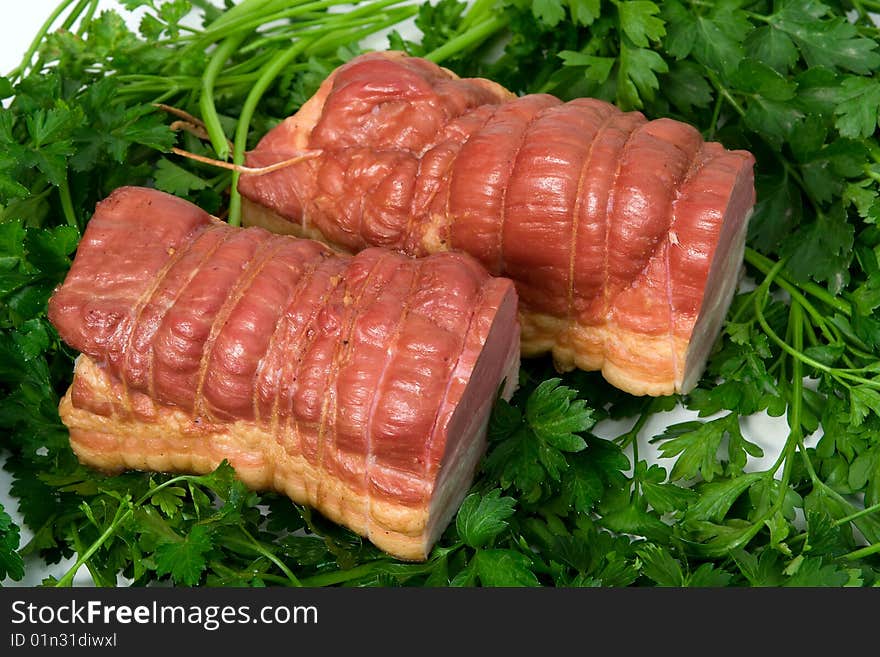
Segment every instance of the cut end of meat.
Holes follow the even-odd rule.
[[[69,275],[50,300],[50,315],[63,340],[79,351],[73,381],[58,410],[81,462],[107,472],[129,470],[206,473],[226,459],[247,486],[278,491],[364,536],[391,555],[408,560],[425,559],[469,488],[485,446],[489,414],[499,392],[508,399],[518,379],[519,347],[516,291],[510,280],[490,277],[474,259],[464,254],[439,254],[418,260],[380,249],[367,249],[354,256],[335,253],[316,242],[226,225],[187,203],[150,189],[126,188],[98,208],[89,223]],[[140,240],[138,253],[130,256],[132,242],[152,229],[162,239]]]
[[[710,352],[718,336],[742,275],[748,224],[755,202],[754,176],[753,172],[754,160],[751,154],[736,150],[730,156],[740,158],[740,168],[736,171],[735,182],[729,195],[729,202],[724,211],[722,226],[711,262],[711,266],[707,277],[700,310],[689,338],[684,360],[685,364],[681,383],[677,391],[686,394],[696,386],[703,372]]]
[[[510,400],[517,387],[520,365],[519,330],[516,304],[508,303],[499,308],[492,323],[484,321],[471,339],[484,342],[488,347],[483,349],[474,365],[462,398],[449,422],[449,435],[457,436],[462,447],[447,446],[447,454],[441,467],[429,507],[430,512],[423,544],[428,549],[439,537],[462,502],[487,445],[485,438],[492,409],[496,399]],[[510,326],[516,327],[516,338],[510,341],[506,335]],[[458,367],[463,370],[471,366],[462,361]],[[427,557],[427,549],[423,556]]]

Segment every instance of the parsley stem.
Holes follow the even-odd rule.
[[[790,481],[793,467],[793,457],[802,438],[802,428],[803,376],[800,363],[792,361],[792,397],[789,404],[788,422],[790,430],[784,446],[774,465],[766,472],[770,474],[775,473],[781,465],[783,469],[779,484],[779,491],[776,498],[766,511],[755,520],[752,525],[737,542],[736,547],[742,547],[753,538],[764,524],[777,513],[781,511],[784,504]],[[802,309],[795,303],[791,308],[790,321],[796,325],[793,334],[793,341],[802,346],[802,340],[801,323],[803,319]]]
[[[714,105],[713,111],[709,127],[707,131],[707,140],[714,140],[721,109],[724,99],[723,95],[719,93],[716,97],[716,101]]]
[[[242,16],[233,21],[229,22],[218,29],[209,29],[201,33],[199,37],[190,47],[201,47],[206,43],[214,42],[234,36],[241,39],[257,34],[256,29],[267,24],[277,21],[294,18],[315,11],[346,3],[349,0],[320,0],[301,4],[295,3],[283,10],[268,14],[253,13]],[[386,0],[387,4],[399,3],[401,0]]]
[[[850,370],[830,367],[806,355],[802,352],[794,348],[777,335],[769,324],[763,314],[762,308],[766,303],[770,284],[782,266],[782,262],[778,262],[756,292],[754,299],[756,317],[764,332],[784,351],[794,358],[839,380],[844,379],[859,383],[874,389],[880,389],[880,381],[865,378],[854,373]]]
[[[85,10],[87,5],[93,2],[93,0],[79,0],[79,3],[71,11],[62,23],[60,29],[65,31],[70,29],[76,21],[78,16]]]
[[[815,486],[822,488],[839,502],[851,506],[853,506],[824,483],[817,476],[810,460],[806,455],[803,444],[800,444],[800,450],[804,458],[804,462],[813,481]],[[832,527],[839,527],[848,523],[853,522],[873,513],[880,512],[880,502],[869,507],[864,508],[846,516],[834,520],[831,524]],[[809,532],[804,532],[790,538],[788,542],[801,541],[805,540],[809,537]]]
[[[210,568],[217,574],[227,578],[236,578],[243,581],[251,580],[258,578],[263,581],[270,582],[283,586],[290,586],[290,581],[285,577],[261,571],[255,568],[249,571],[237,571],[218,561],[210,561]]]
[[[68,224],[79,231],[79,227],[76,215],[71,198],[68,180],[66,174],[60,182],[58,189],[63,213]]]
[[[71,586],[74,578],[80,567],[90,559],[104,543],[114,535],[119,526],[133,511],[134,507],[129,500],[125,500],[124,504],[121,503],[117,509],[113,519],[105,530],[89,547],[85,552],[79,552],[79,557],[72,567],[55,583],[55,587],[67,587]]]
[[[239,525],[239,529],[249,540],[254,549],[274,564],[281,570],[294,586],[302,586],[299,580],[293,573],[278,557],[268,550],[258,541],[251,535],[243,525]]]
[[[641,412],[632,428],[619,436],[614,440],[622,449],[635,442],[642,429],[655,411],[653,410],[654,402],[652,401],[646,405],[645,411]]]
[[[804,445],[801,439],[799,443],[799,452],[801,453],[805,468],[815,489],[817,488],[840,504],[852,508],[856,508],[835,490],[822,481],[815,469]],[[860,509],[846,516],[834,520],[832,526],[837,527],[850,522],[855,522],[857,528],[859,524],[857,521],[866,516],[880,511],[880,502],[869,507]],[[794,537],[802,540],[807,537],[807,533]]]
[[[302,53],[308,43],[301,40],[294,44],[270,63],[263,71],[251,89],[246,98],[239,116],[234,138],[233,155],[233,163],[242,164],[244,160],[244,155],[250,124],[256,109],[257,105],[265,92],[284,67]],[[232,179],[230,191],[229,214],[228,223],[233,226],[239,226],[241,222],[241,199],[238,189],[238,181],[241,174],[237,171],[232,174]]]
[[[315,56],[329,52],[333,52],[340,48],[359,41],[381,30],[399,23],[413,15],[415,11],[415,7],[402,7],[379,14],[372,13],[366,14],[370,19],[366,21],[358,18],[364,14],[354,10],[345,15],[346,19],[340,28],[346,28],[345,32],[338,30],[320,30],[323,34],[307,47],[306,54]],[[388,4],[388,0],[380,0],[376,5]],[[351,27],[361,27],[353,31]],[[319,30],[315,30],[316,34]]]
[[[91,559],[85,561],[85,564],[91,576],[94,583],[98,586],[106,587],[110,584],[105,581],[97,571],[91,561]],[[70,527],[71,535],[75,549],[78,554],[83,552],[83,546],[76,525],[72,524]]]
[[[496,0],[475,0],[465,12],[459,24],[459,30],[463,32],[466,31],[476,23],[484,19],[492,13]]]
[[[424,55],[427,60],[439,63],[453,55],[466,50],[483,42],[493,35],[507,27],[509,20],[506,16],[497,16],[478,24],[459,35],[454,37],[438,48]]]
[[[865,547],[843,555],[843,558],[849,560],[855,560],[875,554],[880,553],[880,542],[878,542]]]
[[[710,80],[716,89],[741,117],[745,116],[745,111],[737,100],[733,96],[728,88],[722,84],[715,73],[707,69],[706,71]]]
[[[795,440],[799,442],[802,437],[802,430],[801,419],[803,403],[803,365],[799,359],[793,357],[792,361],[791,382],[792,380],[791,398],[789,404],[789,425],[791,433],[795,436]],[[793,347],[799,353],[803,351],[804,326],[803,308],[797,302],[790,305],[789,318],[789,326],[791,330]]]
[[[396,15],[374,24],[365,30],[359,30],[354,35],[344,28],[350,24],[347,19],[356,18],[374,11],[376,6],[390,3],[389,0],[381,0],[376,3],[369,3],[362,7],[347,14],[340,14],[340,21],[333,21],[328,19],[322,29],[309,32],[285,51],[281,53],[264,68],[248,94],[240,112],[233,142],[233,162],[238,165],[243,163],[250,125],[258,104],[269,87],[277,77],[292,61],[305,52],[317,53],[317,43],[322,49],[333,48],[352,41],[354,36],[384,28],[403,19]],[[230,192],[228,223],[234,226],[241,225],[241,197],[238,191],[238,181],[241,173],[235,171],[232,176]],[[322,41],[326,37],[331,37],[330,41]]]
[[[368,576],[374,573],[378,574],[385,573],[399,576],[416,575],[431,572],[435,567],[433,561],[417,564],[406,564],[380,561],[366,563],[349,569],[317,574],[300,580],[303,587],[318,587],[338,584]]]
[[[201,116],[213,147],[219,159],[225,161],[229,156],[230,149],[228,140],[219,119],[214,100],[214,86],[220,71],[230,56],[238,47],[245,37],[245,32],[227,38],[216,50],[211,58],[203,76],[199,101]]]
[[[243,0],[225,11],[205,28],[205,34],[210,32],[235,21],[239,20],[239,16],[246,17],[259,12],[265,8],[265,5],[272,3],[274,0]]]
[[[833,526],[839,526],[858,519],[867,515],[880,512],[880,503],[875,503],[874,505],[861,509],[854,513],[834,521]]]
[[[76,32],[77,36],[82,37],[90,26],[95,13],[98,8],[99,0],[91,0],[91,2],[85,13],[80,20],[78,28]]]
[[[792,297],[797,299],[812,316],[816,310],[800,292],[799,289],[815,297],[835,309],[848,316],[852,315],[852,309],[849,303],[842,299],[833,295],[821,286],[810,281],[799,282],[796,286],[790,282],[783,265],[776,282],[779,287],[786,290]],[[774,261],[762,255],[750,247],[746,247],[744,256],[746,261],[764,274],[769,274],[774,265]]]
[[[79,568],[90,559],[101,546],[114,535],[120,525],[130,517],[136,508],[140,506],[160,490],[180,482],[200,481],[201,477],[193,475],[179,475],[151,488],[134,503],[127,499],[122,501],[117,509],[113,519],[105,530],[89,547],[83,554],[78,551],[80,555],[72,567],[55,583],[55,587],[65,587],[70,586]]]

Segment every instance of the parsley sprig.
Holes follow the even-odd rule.
[[[880,560],[880,230],[880,145],[878,141],[880,52],[874,2],[668,0],[441,0],[428,4],[374,0],[340,13],[340,0],[244,0],[228,7],[204,0],[123,0],[118,11],[98,12],[95,0],[64,0],[44,24],[17,68],[0,79],[0,94],[9,106],[0,113],[0,403],[3,451],[18,509],[0,509],[0,578],[13,582],[67,558],[73,565],[46,585],[69,586],[84,567],[97,586],[167,582],[183,586],[868,586],[877,584]],[[360,51],[359,39],[381,35],[389,45],[438,62],[462,75],[490,76],[518,93],[547,92],[566,98],[593,95],[654,117],[669,116],[697,125],[706,138],[756,153],[758,201],[748,234],[745,283],[734,300],[700,385],[685,397],[635,398],[607,386],[596,373],[557,373],[547,359],[524,360],[518,393],[493,407],[488,449],[473,487],[426,563],[396,562],[354,534],[280,495],[247,491],[226,463],[207,476],[126,473],[107,477],[78,465],[57,414],[57,402],[69,384],[73,357],[44,316],[49,293],[63,279],[93,205],[120,184],[146,184],[180,195],[237,224],[239,210],[233,174],[170,155],[171,147],[238,162],[259,137],[302,104],[332,69]],[[751,418],[762,413],[785,421],[787,433],[755,439],[748,429]],[[175,123],[164,106],[185,111],[203,123]],[[676,407],[693,418],[671,425],[663,419]],[[122,17],[134,9],[143,13],[136,33]],[[395,27],[411,18],[419,37]],[[22,545],[18,517],[33,537]]]

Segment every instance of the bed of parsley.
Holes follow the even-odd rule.
[[[74,567],[44,585],[67,586],[84,567],[96,585],[319,586],[872,586],[880,582],[880,240],[880,145],[877,140],[880,76],[876,1],[614,0],[446,0],[421,6],[397,0],[370,0],[340,13],[337,1],[247,0],[237,3],[201,0],[121,0],[117,11],[101,12],[96,0],[64,0],[16,68],[0,81],[0,332],[0,444],[21,517],[33,536],[25,545],[9,512],[0,507],[0,582],[13,585],[28,570],[70,559]],[[389,46],[430,58],[462,74],[491,77],[519,93],[548,92],[566,98],[594,95],[654,117],[669,116],[692,123],[730,148],[747,148],[757,156],[758,205],[750,224],[746,260],[749,285],[736,297],[700,385],[686,397],[636,398],[614,390],[593,373],[557,374],[546,359],[524,361],[519,391],[510,403],[499,402],[492,417],[489,449],[470,494],[425,564],[394,561],[357,536],[281,496],[247,491],[226,464],[204,476],[129,473],[107,478],[77,464],[56,408],[70,381],[73,357],[46,319],[46,298],[65,275],[94,204],[120,184],[144,184],[178,194],[237,224],[239,211],[233,173],[171,155],[171,146],[235,162],[268,128],[297,109],[332,69],[358,52],[355,44],[379,32]],[[767,469],[753,467],[762,450],[743,435],[743,421],[757,412],[787,418],[788,435],[778,436],[780,457]],[[644,435],[649,417],[680,404],[699,418],[668,427],[659,435]],[[598,422],[628,418],[632,428],[613,440],[594,434]],[[404,38],[394,27],[414,17],[420,38]],[[667,468],[639,456],[649,440]],[[129,11],[140,15],[137,33],[125,26]],[[162,104],[190,113],[182,118],[162,109]]]

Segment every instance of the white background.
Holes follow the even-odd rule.
[[[61,0],[0,0],[0,74],[6,74],[16,67],[42,24],[51,14],[57,6],[61,4]],[[112,0],[101,0],[99,5],[102,9],[119,7],[118,3]]]
[[[0,0],[0,73],[5,74],[16,67],[42,24],[58,4],[60,0]],[[753,461],[749,469],[755,470],[768,468],[777,457],[788,430],[784,418],[769,418],[765,414],[745,419],[743,432],[747,438],[761,446],[764,451],[764,457]],[[639,446],[640,457],[671,468],[671,463],[658,459],[656,449],[646,441],[661,432],[669,424],[695,418],[694,414],[678,409],[671,412],[653,416],[642,431]],[[3,585],[36,585],[48,574],[61,575],[67,568],[67,562],[42,570],[30,569],[22,582],[5,581]],[[18,519],[17,502],[8,495],[10,476],[4,471],[0,471],[0,501],[13,518]],[[616,436],[631,427],[632,421],[624,422],[607,422],[594,428],[597,434],[607,437]],[[86,569],[82,568],[75,583],[86,585],[92,584]],[[114,0],[102,0],[100,5],[103,9],[120,7]],[[30,539],[31,534],[26,527],[22,527],[22,546]],[[136,20],[131,25],[136,28]]]

